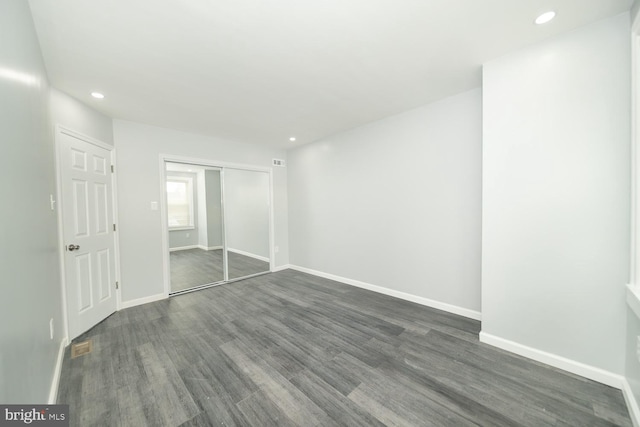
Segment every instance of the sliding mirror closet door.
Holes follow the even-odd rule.
[[[270,271],[270,235],[269,231],[270,205],[270,189],[269,174],[265,172],[224,168],[224,202],[225,236],[227,255],[228,276],[230,280]]]
[[[168,233],[170,269],[170,292],[174,293],[209,284],[225,281],[223,249],[223,224],[221,198],[221,172],[219,168],[189,164],[167,162],[165,174],[166,180]]]

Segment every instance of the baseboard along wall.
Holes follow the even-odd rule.
[[[153,302],[167,298],[167,296],[163,293],[159,294],[153,295],[150,296],[126,301],[122,301],[121,305],[119,309],[120,310],[136,306]]]
[[[525,357],[581,376],[589,379],[621,390],[625,399],[634,427],[640,427],[640,408],[634,396],[627,379],[623,376],[550,353],[530,347],[480,331],[479,337],[482,342]],[[413,302],[422,305],[442,310],[476,320],[481,320],[481,313],[476,311],[375,285],[295,265],[288,264],[276,267],[271,271],[276,272],[291,269],[390,296]],[[56,400],[65,349],[67,345],[67,339],[65,338],[61,341],[49,395],[49,404],[54,404]],[[122,302],[121,309],[132,307],[167,298],[163,293],[146,297]],[[229,250],[247,256],[252,256],[231,249]]]
[[[368,290],[394,297],[412,302],[458,315],[476,320],[481,320],[481,313],[476,311],[446,303],[387,288],[352,279],[347,278],[295,265],[289,265],[290,269],[310,274]]]
[[[170,247],[169,252],[173,252],[178,251],[187,250],[200,248],[200,246],[198,245],[189,245],[187,246],[177,247],[171,248]]]
[[[606,385],[623,390],[623,385],[624,377],[599,368],[588,365],[551,353],[540,350],[489,334],[480,331],[480,342],[488,344],[528,358],[581,376]]]
[[[513,342],[486,333],[480,332],[480,341],[499,348],[581,376],[606,385],[619,389],[623,392],[626,401],[635,427],[640,427],[640,410],[626,379],[622,376],[566,358]],[[290,269],[314,275],[383,294],[395,297],[477,320],[481,320],[481,313],[476,311],[433,300],[351,279],[295,265],[286,265],[275,268],[273,272]]]
[[[276,272],[283,271],[289,269],[293,269],[291,265],[289,264],[285,264],[280,266],[275,267],[270,271],[272,272]]]
[[[623,379],[622,389],[623,395],[634,427],[640,427],[640,409],[634,395],[630,385],[626,378]]]
[[[56,403],[63,361],[66,347],[68,343],[68,339],[66,337],[61,340],[60,344],[57,357],[49,393],[48,404],[54,404]]]
[[[241,255],[249,257],[260,260],[265,262],[269,262],[269,258],[248,252],[236,249],[231,248],[227,248],[228,252],[232,252]]]
[[[621,390],[628,408],[634,427],[640,427],[640,409],[626,377],[608,371],[550,353],[527,346],[489,334],[480,331],[480,341],[485,343],[522,356],[557,368],[612,387]]]

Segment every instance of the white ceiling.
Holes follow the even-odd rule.
[[[51,84],[112,117],[240,141],[284,148],[301,144],[480,86],[482,63],[515,49],[629,9],[632,0],[176,0],[29,0]],[[550,9],[557,10],[557,19],[542,26],[532,24],[538,14]],[[107,97],[100,101],[90,98],[91,91],[102,91]],[[294,145],[288,140],[293,134],[298,138]]]

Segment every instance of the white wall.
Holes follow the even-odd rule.
[[[96,111],[72,97],[51,87],[50,95],[52,120],[54,124],[60,124],[75,131],[101,141],[113,146],[113,124],[112,119]]]
[[[481,159],[481,91],[477,89],[395,116],[360,127],[293,150],[288,153],[290,238],[292,264],[426,298],[474,311],[480,311]]]
[[[269,247],[269,177],[267,173],[254,171],[231,169],[224,169],[224,210],[225,230],[228,250],[243,252],[265,258],[269,258],[270,254]]]
[[[207,234],[208,247],[222,247],[223,243],[222,234],[222,223],[221,190],[220,171],[205,170],[205,192],[207,208]]]
[[[624,289],[628,279],[630,222],[629,218],[630,172],[630,93],[629,14],[624,14],[582,28],[484,64],[483,92],[484,106],[482,291],[483,333],[617,374],[623,373],[625,321]]]
[[[17,403],[47,403],[59,348],[63,336],[61,285],[59,271],[56,211],[50,210],[49,195],[56,194],[55,181],[53,128],[49,112],[49,87],[28,4],[22,0],[5,0],[0,3],[0,135],[3,151],[0,161],[0,192],[3,206],[0,210],[0,270],[2,294],[0,298],[0,402],[4,404]],[[53,317],[56,332],[52,341],[49,336],[49,321]]]
[[[196,192],[197,196],[197,213],[198,235],[198,245],[207,248],[209,247],[208,240],[208,231],[207,208],[206,191],[205,170],[198,171],[196,180],[197,184]]]
[[[198,227],[188,230],[169,230],[169,248],[172,249],[183,248],[191,246],[195,246],[199,245],[199,240]]]
[[[636,203],[632,211],[632,225],[635,219],[635,231],[632,241],[632,269],[631,285],[637,289],[640,285],[639,281],[640,263],[640,228],[640,223],[638,216],[640,212],[640,189],[638,181],[640,164],[640,118],[638,114],[640,110],[640,29],[636,26],[640,25],[640,0],[635,0],[631,10],[631,20],[633,28],[633,35],[636,39],[636,43],[632,44],[632,61],[634,65],[631,69],[636,71],[632,78],[632,101],[636,113],[632,120],[632,126],[635,130],[633,145],[635,150],[632,166],[635,170],[631,177],[635,182],[635,189],[632,184],[635,200],[632,196],[632,203]],[[640,409],[640,362],[637,351],[637,345],[640,334],[640,306],[636,291],[636,296],[630,295],[630,303],[627,308],[626,355],[625,376],[632,391],[635,407]],[[635,408],[633,404],[629,408]],[[635,413],[636,418],[640,414]]]
[[[150,201],[159,201],[163,188],[160,177],[159,153],[265,167],[270,167],[272,158],[285,158],[286,153],[256,145],[243,144],[119,120],[114,120],[114,135],[118,165],[118,177],[121,265],[122,299],[128,301],[161,294],[163,290],[162,228],[160,211],[151,211]],[[274,180],[275,244],[281,248],[275,259],[276,266],[288,264],[287,195],[287,169],[275,168],[273,176]]]

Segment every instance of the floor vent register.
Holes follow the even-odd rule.
[[[72,344],[71,353],[71,359],[88,354],[92,351],[92,342],[91,340],[87,340],[85,341],[84,341]]]

